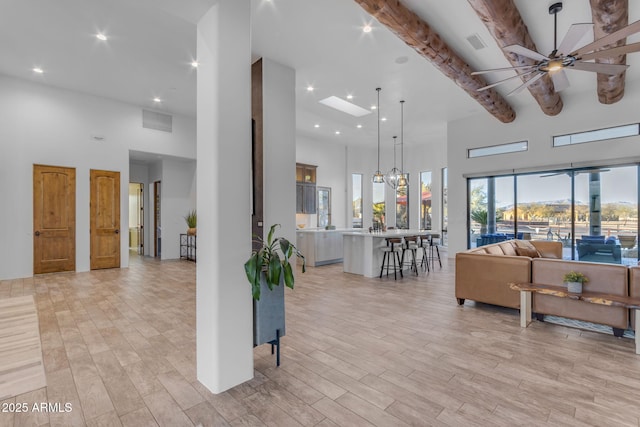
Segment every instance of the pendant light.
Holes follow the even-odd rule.
[[[397,187],[403,187],[409,184],[408,174],[404,172],[403,152],[404,150],[403,126],[403,121],[404,100],[400,100],[401,108],[401,139],[400,143],[401,147],[401,167],[400,172],[397,183]]]
[[[399,179],[401,178],[401,171],[396,168],[396,142],[397,136],[393,136],[393,150],[394,156],[393,167],[384,177],[385,182],[393,189],[395,190],[398,186]]]
[[[380,170],[380,106],[379,108],[380,102],[380,94],[381,88],[376,88],[377,94],[377,113],[378,117],[377,126],[377,157],[378,161],[377,165],[377,169],[373,177],[373,183],[384,183],[384,176]]]

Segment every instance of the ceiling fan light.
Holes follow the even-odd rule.
[[[552,72],[560,70],[563,68],[563,61],[559,59],[560,60],[553,60],[549,62],[548,67],[547,67],[549,72]]]

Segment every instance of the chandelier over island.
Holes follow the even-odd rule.
[[[393,167],[384,177],[385,182],[394,190],[399,186],[399,181],[402,175],[401,170],[397,169],[395,165],[396,165],[396,142],[397,136],[393,136],[393,150],[394,156]]]
[[[403,124],[404,120],[403,116],[404,106],[404,100],[400,100],[401,108],[401,139],[400,143],[401,147],[401,164],[400,175],[398,178],[397,186],[400,187],[408,186],[409,182],[408,174],[404,172],[404,159],[403,155],[404,149],[404,139]],[[394,147],[394,157],[395,155],[395,145]],[[394,167],[395,165],[395,158],[394,160]]]
[[[377,157],[378,161],[377,165],[377,169],[373,177],[373,183],[384,183],[384,176],[380,169],[380,94],[381,88],[376,88],[377,94]]]

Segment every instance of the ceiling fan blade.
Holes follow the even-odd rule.
[[[640,32],[640,21],[637,21],[617,31],[595,41],[582,47],[571,54],[571,56],[580,56],[590,52],[594,51],[603,47],[614,43],[633,34]]]
[[[559,92],[567,88],[570,84],[567,76],[563,68],[557,71],[548,73],[552,76],[551,77],[554,85],[555,92]]]
[[[533,70],[527,72],[515,75],[499,81],[478,89],[478,91],[483,91],[489,89],[507,81],[530,74],[538,70]]]
[[[503,50],[511,52],[528,58],[540,61],[550,59],[545,56],[537,52],[531,50],[523,46],[519,45],[510,45],[504,47]]]
[[[637,52],[640,51],[640,42],[634,43],[609,49],[601,50],[583,55],[579,60],[585,61],[598,58],[611,58],[629,53]]]
[[[540,73],[530,79],[512,91],[507,94],[507,96],[510,96],[515,95],[519,93],[526,88],[534,83],[545,75],[547,73],[541,72]]]
[[[612,75],[616,75],[626,70],[630,66],[623,64],[604,64],[584,62],[580,61],[576,61],[574,64],[566,68],[570,69],[574,69],[583,71],[587,71],[605,74]]]
[[[523,65],[521,66],[517,66],[501,68],[490,69],[472,72],[471,75],[477,75],[489,73],[493,72],[506,71],[514,71],[518,69],[522,69],[533,68],[536,66],[534,65]]]
[[[565,55],[572,51],[588,32],[593,30],[593,23],[581,23],[579,24],[573,24],[561,42],[557,50],[560,55]]]

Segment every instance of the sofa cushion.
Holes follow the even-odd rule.
[[[539,253],[535,248],[533,249],[522,247],[516,247],[515,250],[517,255],[520,256],[525,256],[533,258],[537,258],[541,256],[540,255]]]
[[[556,252],[550,248],[541,247],[537,247],[537,249],[538,253],[541,258],[554,259],[561,259],[563,258],[557,256]]]
[[[502,248],[504,255],[512,256],[516,256],[517,254],[515,250],[515,245],[514,247],[513,241],[509,241],[501,243],[498,245]]]
[[[514,242],[516,246],[517,247],[530,249],[535,250],[537,250],[535,246],[528,240],[515,240]]]
[[[496,255],[504,255],[504,253],[502,249],[499,245],[490,245],[484,247],[486,252],[489,254]]]

